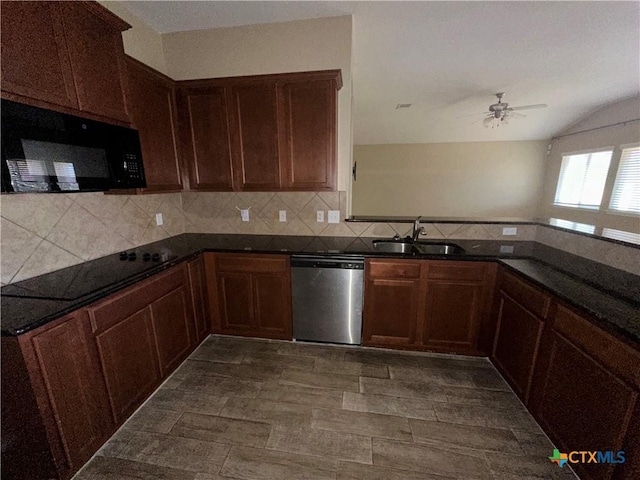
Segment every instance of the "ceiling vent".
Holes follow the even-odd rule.
[[[412,104],[408,103],[403,103],[405,104],[397,104],[395,109],[397,110],[399,109],[403,109],[411,107]]]

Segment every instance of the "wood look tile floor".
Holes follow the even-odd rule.
[[[547,460],[554,447],[487,359],[410,353],[218,336],[210,336],[90,461],[74,480],[123,480],[136,479],[185,480],[273,480],[292,479],[373,480],[462,479],[467,480],[564,479],[576,478],[568,468],[561,469]]]

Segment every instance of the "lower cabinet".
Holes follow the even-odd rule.
[[[226,334],[291,340],[292,334],[291,295],[289,257],[277,255],[239,254],[205,254],[206,258],[208,286],[214,332]]]
[[[86,310],[81,310],[17,338],[2,337],[3,384],[2,388],[3,428],[3,478],[23,479],[67,477],[83,465],[113,432],[115,425],[111,415],[105,384],[100,372],[95,345],[91,335]],[[4,378],[10,367],[12,372]],[[33,457],[24,453],[33,452]]]
[[[365,345],[409,346],[416,345],[416,332],[419,321],[421,285],[420,272],[421,268],[420,263],[411,261],[369,260],[366,264],[366,270],[363,331],[363,341]]]
[[[197,259],[189,265],[183,263],[56,321],[18,337],[2,337],[2,383],[3,477],[19,480],[70,478],[179,364],[207,334],[206,317],[201,316],[197,327],[193,306],[195,297],[205,315],[207,302],[203,294],[202,261]],[[194,285],[199,285],[201,291],[191,291]]]
[[[637,445],[638,440],[637,425],[631,423],[640,405],[640,352],[601,330],[588,320],[565,306],[559,305],[551,326],[543,341],[530,408],[545,431],[562,452],[579,451],[626,451],[630,461],[638,465]],[[633,465],[598,463],[573,464],[581,479],[601,480],[638,478],[636,473],[632,475]]]
[[[89,308],[89,314],[94,331],[115,421],[119,424],[130,415],[174,368],[187,356],[194,343],[191,336],[195,334],[194,318],[188,291],[189,281],[186,264],[182,264],[156,276],[120,294],[114,295]]]
[[[500,277],[499,286],[499,297],[497,309],[498,314],[495,338],[491,358],[494,364],[513,388],[515,392],[526,405],[528,401],[532,385],[534,370],[545,321],[548,315],[551,301],[551,297],[547,294],[508,273],[503,272]]]
[[[365,268],[365,306],[363,324],[363,341],[365,345],[473,354],[481,354],[478,344],[480,328],[489,312],[495,266],[487,263],[443,261],[368,259]]]
[[[198,344],[211,332],[210,318],[207,299],[205,268],[203,256],[199,256],[197,259],[189,261],[187,265],[189,277],[189,281],[194,318],[195,334],[195,340]]]

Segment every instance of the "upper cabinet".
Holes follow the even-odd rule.
[[[335,190],[336,163],[337,89],[334,79],[291,82],[282,84],[279,91],[283,121],[283,131],[282,156],[285,175],[285,185],[287,190]]]
[[[82,112],[101,119],[107,119],[128,124],[129,118],[123,88],[125,71],[123,46],[121,32],[131,27],[126,23],[95,2],[3,2],[1,15],[2,21],[2,96],[8,99],[41,107],[62,110],[68,113]]]
[[[179,88],[177,96],[180,124],[180,134],[184,164],[187,168],[189,188],[193,190],[230,191],[234,188],[229,129],[229,120],[227,104],[227,87],[221,86],[211,86],[200,88]]]
[[[179,162],[177,140],[177,122],[175,102],[175,90],[173,80],[130,57],[127,57],[128,87],[127,101],[134,126],[139,132],[147,184],[146,192],[175,191],[182,191],[181,172]]]
[[[178,102],[184,160],[189,170],[189,188],[193,190],[226,191],[313,191],[336,190],[336,166],[337,94],[342,84],[339,70],[326,71],[254,76],[178,82]]]
[[[282,178],[282,168],[278,141],[279,137],[278,118],[278,102],[277,83],[266,81],[253,85],[239,85],[231,87],[230,115],[232,122],[232,149],[235,168],[235,184],[238,190],[249,191],[279,190],[283,185]]]

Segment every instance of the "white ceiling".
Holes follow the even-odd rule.
[[[271,1],[255,2],[233,1],[127,1],[127,7],[160,33],[266,23],[351,14],[354,22],[353,45],[354,142],[358,144],[381,143],[413,143],[547,139],[563,130],[591,112],[608,104],[640,93],[640,2],[527,2],[497,2],[485,1],[463,2],[375,2]],[[506,92],[505,100],[513,106],[547,102],[549,108],[524,112],[528,116],[493,130],[482,127],[481,116],[465,116],[485,111],[498,91]],[[411,109],[395,110],[397,103],[412,103]]]

